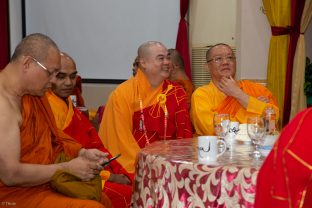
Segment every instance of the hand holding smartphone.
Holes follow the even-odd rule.
[[[102,166],[104,167],[110,163],[112,161],[116,159],[122,155],[120,153],[115,156],[109,159],[108,161],[103,163]]]

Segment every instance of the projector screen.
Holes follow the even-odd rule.
[[[77,69],[83,79],[108,80],[124,80],[132,76],[132,64],[137,54],[137,49],[140,44],[147,41],[152,40],[160,41],[169,48],[174,48],[176,43],[176,38],[180,16],[179,12],[180,6],[180,0],[25,0],[25,25],[26,35],[39,32],[50,36],[58,45],[61,51],[65,52],[72,56],[76,61]]]

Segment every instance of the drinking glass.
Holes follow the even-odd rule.
[[[227,134],[229,130],[230,117],[229,114],[214,114],[214,118],[213,123],[214,121],[214,127],[215,133],[218,137],[220,139],[224,140],[224,139]]]
[[[254,151],[251,153],[251,157],[252,157],[255,159],[259,159],[261,156],[261,154],[259,150],[258,149],[259,145],[260,145],[263,143],[266,130],[265,125],[264,118],[259,116],[255,117],[251,117],[247,118],[247,129],[248,135],[250,138],[254,147]]]

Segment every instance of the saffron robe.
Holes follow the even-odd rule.
[[[240,87],[249,97],[248,104],[247,108],[243,108],[237,100],[230,96],[227,96],[223,93],[214,85],[212,81],[207,85],[202,86],[195,90],[192,96],[191,109],[191,118],[197,135],[213,135],[214,131],[213,120],[214,114],[229,114],[232,121],[238,121],[241,123],[247,123],[247,117],[258,115],[262,115],[264,111],[267,107],[272,106],[275,111],[276,115],[276,121],[279,117],[279,111],[276,100],[268,89],[263,86],[259,84],[254,83],[247,80],[239,82]],[[262,96],[269,98],[269,103],[262,102],[256,98]]]
[[[60,152],[64,151],[65,155],[72,158],[77,156],[81,146],[78,142],[57,130],[52,112],[49,107],[49,103],[45,97],[38,97],[26,95],[22,100],[22,124],[20,128],[20,143],[21,147],[20,158],[20,162],[24,163],[39,164],[53,164]],[[110,200],[103,194],[101,200],[102,204],[96,201],[71,198],[58,193],[51,189],[48,183],[32,187],[9,187],[0,182],[0,201],[10,203],[17,207],[27,207],[31,208],[36,207],[48,208],[57,207],[105,207],[104,204],[110,207]]]
[[[104,145],[113,155],[120,153],[123,155],[118,160],[123,167],[130,173],[134,173],[134,165],[137,153],[145,146],[147,142],[144,133],[144,125],[146,130],[147,140],[151,143],[158,140],[169,139],[189,138],[192,137],[192,128],[189,116],[187,104],[187,100],[185,92],[180,85],[166,80],[155,89],[152,88],[142,71],[138,69],[136,76],[119,85],[112,93],[105,107],[104,113],[99,130],[99,135]],[[168,111],[167,128],[165,128],[165,118],[164,111],[165,107]],[[142,102],[142,106],[140,108],[140,98]],[[144,121],[141,120],[144,116]]]
[[[47,91],[46,95],[50,104],[56,122],[57,128],[61,130],[69,136],[79,142],[83,147],[87,149],[91,148],[95,148],[105,152],[110,153],[104,148],[103,144],[98,135],[95,128],[93,127],[87,117],[81,112],[77,108],[73,108],[73,104],[70,98],[67,99],[67,103],[56,95],[51,91]],[[111,161],[110,165],[106,167],[106,170],[102,171],[101,174],[103,181],[103,190],[111,200],[114,207],[129,207],[131,202],[132,190],[132,186],[128,185],[118,184],[110,182],[107,182],[111,172],[115,174],[123,174],[127,176],[132,181],[133,176],[128,174],[116,160]],[[109,153],[109,158],[113,157]]]
[[[257,181],[255,205],[256,208],[271,208],[275,207],[282,208],[304,208],[312,208],[312,158],[311,154],[312,140],[311,134],[312,114],[312,107],[299,113],[282,131],[279,138],[275,144],[273,149],[265,160],[258,174]]]

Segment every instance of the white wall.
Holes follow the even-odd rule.
[[[11,56],[13,53],[15,48],[22,38],[22,15],[21,0],[11,0],[7,2],[9,2],[9,6],[10,30],[10,48]]]
[[[238,50],[238,70],[237,74],[238,78],[251,79],[266,79],[268,46],[271,35],[270,29],[265,15],[259,10],[262,5],[262,0],[237,0],[237,5],[236,12],[237,22],[235,30],[234,40]],[[83,84],[83,96],[85,97],[87,106],[94,108],[105,103],[110,93],[117,85],[105,84]],[[15,47],[22,37],[21,4],[21,0],[9,0],[10,12],[10,31],[11,53],[13,52]],[[197,4],[201,1],[206,5],[201,8],[205,14],[208,15],[212,14],[204,11],[209,7],[213,8],[218,15],[217,19],[228,19],[227,14],[233,15],[233,13],[226,12],[223,7],[219,8],[214,5],[208,6],[207,4],[209,0],[192,0],[191,3],[195,3],[196,7],[201,7]],[[312,25],[311,22],[305,34],[307,55],[312,59]],[[202,23],[198,18],[197,26],[200,30],[204,30],[206,34],[211,32],[211,27],[216,19],[210,22],[207,22],[207,18],[204,17]],[[197,35],[196,39],[201,40],[204,36]],[[234,28],[228,27],[232,32]],[[215,3],[219,0],[214,0],[213,3]],[[231,36],[225,36],[226,39]]]
[[[220,42],[235,46],[236,26],[236,10],[237,0],[191,0],[190,3],[189,19],[190,21],[190,44],[194,47],[201,47],[215,44]]]
[[[267,56],[271,32],[266,16],[260,9],[262,5],[262,0],[192,0],[191,2],[189,20],[190,18],[190,45],[194,47],[200,47],[218,43],[226,43],[236,48],[237,62],[237,79],[266,79],[267,63]]]
[[[239,0],[237,10],[237,17],[238,21],[236,37],[237,43],[237,51],[238,57],[237,64],[237,77],[241,79],[255,79],[266,80],[267,72],[267,63],[268,57],[269,45],[271,34],[271,30],[265,14],[261,10],[262,4],[262,0]]]
[[[137,55],[137,47],[144,42],[152,40],[159,41],[169,48],[175,47],[178,28],[180,18],[179,5],[180,0],[132,0],[128,1],[122,0],[49,0],[25,0],[26,34],[38,32],[46,34],[52,38],[58,45],[61,50],[71,55],[75,59],[80,74],[83,78],[90,79],[127,79],[132,76],[131,70],[133,61]]]

